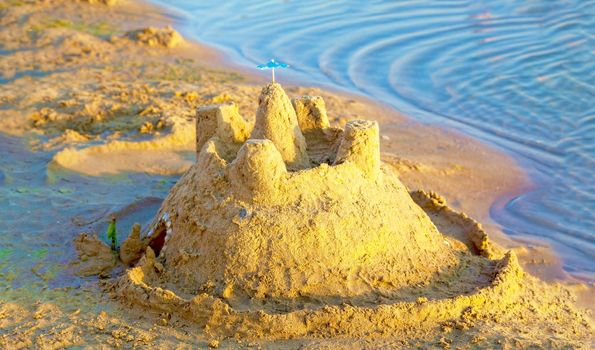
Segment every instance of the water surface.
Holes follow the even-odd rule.
[[[388,104],[419,121],[446,125],[498,146],[518,158],[537,184],[536,188],[493,210],[492,215],[509,235],[539,237],[551,242],[563,258],[567,271],[595,281],[595,129],[595,0],[521,0],[353,1],[347,0],[327,1],[313,0],[291,1],[229,1],[154,0],[181,13],[179,28],[185,35],[219,47],[238,63],[253,67],[274,57],[292,65],[293,69],[277,73],[278,78],[343,89],[366,95]]]
[[[146,228],[169,190],[178,177],[166,177],[141,174],[131,174],[97,177],[85,176],[59,169],[50,163],[54,152],[31,152],[25,139],[12,137],[0,134],[1,155],[0,162],[0,209],[2,216],[0,223],[0,299],[17,300],[24,302],[51,299],[66,295],[73,304],[80,306],[76,299],[83,296],[89,297],[89,293],[97,294],[96,288],[88,288],[84,294],[81,287],[92,285],[92,281],[74,276],[70,263],[76,257],[71,239],[81,232],[96,234],[100,239],[107,241],[106,232],[111,213],[118,215],[118,239],[120,243],[127,237],[134,222],[139,222]]]

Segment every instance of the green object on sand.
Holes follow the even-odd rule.
[[[110,223],[108,227],[107,234],[108,239],[111,243],[111,247],[112,251],[116,251],[116,243],[117,235],[116,224],[116,220],[115,216],[113,216]]]

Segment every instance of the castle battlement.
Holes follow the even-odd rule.
[[[262,176],[271,172],[277,173],[281,169],[292,171],[311,169],[325,163],[332,166],[344,163],[351,162],[367,176],[372,178],[378,175],[380,165],[379,138],[378,126],[376,122],[360,120],[348,122],[344,130],[339,128],[331,128],[323,99],[318,96],[304,96],[290,101],[279,83],[271,83],[262,88],[255,122],[252,131],[233,103],[198,107],[196,117],[196,151],[198,160],[206,144],[211,140],[220,146],[214,147],[220,158],[235,162],[234,168],[239,169],[237,164],[250,164],[252,176]],[[243,159],[254,156],[266,161]],[[280,159],[283,167],[276,163]],[[321,160],[320,153],[326,155]],[[276,170],[266,169],[269,166]],[[277,152],[280,157],[272,154]]]

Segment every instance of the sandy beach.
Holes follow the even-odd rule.
[[[0,84],[0,132],[24,143],[30,152],[46,155],[38,162],[47,178],[81,176],[88,182],[95,178],[115,178],[130,173],[178,178],[196,163],[196,109],[200,106],[234,102],[251,130],[254,126],[260,91],[268,77],[227,65],[225,58],[215,50],[185,39],[172,28],[171,15],[162,9],[139,1],[5,1],[0,4]],[[4,273],[0,299],[0,345],[10,349],[38,348],[53,349],[80,346],[87,348],[210,348],[377,348],[381,347],[484,348],[590,348],[592,323],[591,313],[595,289],[566,273],[557,257],[544,242],[519,242],[507,237],[490,217],[490,208],[533,186],[514,159],[493,148],[452,130],[421,124],[389,108],[358,96],[303,86],[296,86],[279,78],[289,98],[316,94],[324,99],[331,127],[340,127],[358,118],[379,122],[380,159],[391,168],[411,193],[420,190],[439,194],[455,216],[463,212],[481,224],[499,256],[509,250],[515,253],[523,270],[528,272],[521,299],[534,311],[523,319],[516,318],[524,312],[521,305],[513,316],[463,320],[450,326],[428,327],[420,331],[389,336],[362,337],[346,335],[335,338],[322,333],[312,336],[246,337],[214,331],[173,312],[157,311],[119,297],[121,292],[111,279],[89,277],[77,288],[50,288],[52,276],[46,276],[46,287],[37,292],[28,283],[12,283],[21,277]],[[67,227],[62,247],[73,250],[72,240],[80,233]],[[10,169],[2,169],[2,184],[10,184]],[[67,276],[76,274],[76,265],[62,267]],[[97,216],[104,231],[108,214]],[[122,265],[109,275],[113,278],[123,273]],[[11,269],[10,257],[3,258],[4,269]],[[132,227],[120,227],[124,239]],[[96,232],[102,239],[106,232]]]

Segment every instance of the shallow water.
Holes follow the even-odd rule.
[[[118,217],[118,239],[120,243],[127,237],[134,222],[140,222],[145,229],[162,201],[177,178],[132,174],[120,176],[88,177],[61,170],[51,165],[52,152],[29,152],[26,140],[0,135],[1,154],[0,161],[0,208],[2,215],[0,222],[0,297],[9,299],[13,298],[39,300],[56,297],[55,290],[71,291],[89,284],[89,279],[81,279],[74,276],[70,264],[75,255],[71,241],[80,232],[94,233],[106,241],[106,230],[111,213],[116,213]]]
[[[277,78],[343,89],[366,95],[388,104],[420,121],[447,125],[498,146],[519,159],[537,184],[535,188],[502,205],[494,206],[492,216],[512,236],[537,236],[551,242],[563,258],[567,270],[592,282],[595,278],[595,130],[595,0],[527,0],[351,1],[273,1],[228,1],[156,0],[153,2],[179,10],[179,28],[185,35],[219,47],[238,63],[252,67],[273,57],[292,65],[293,69],[277,72]]]

